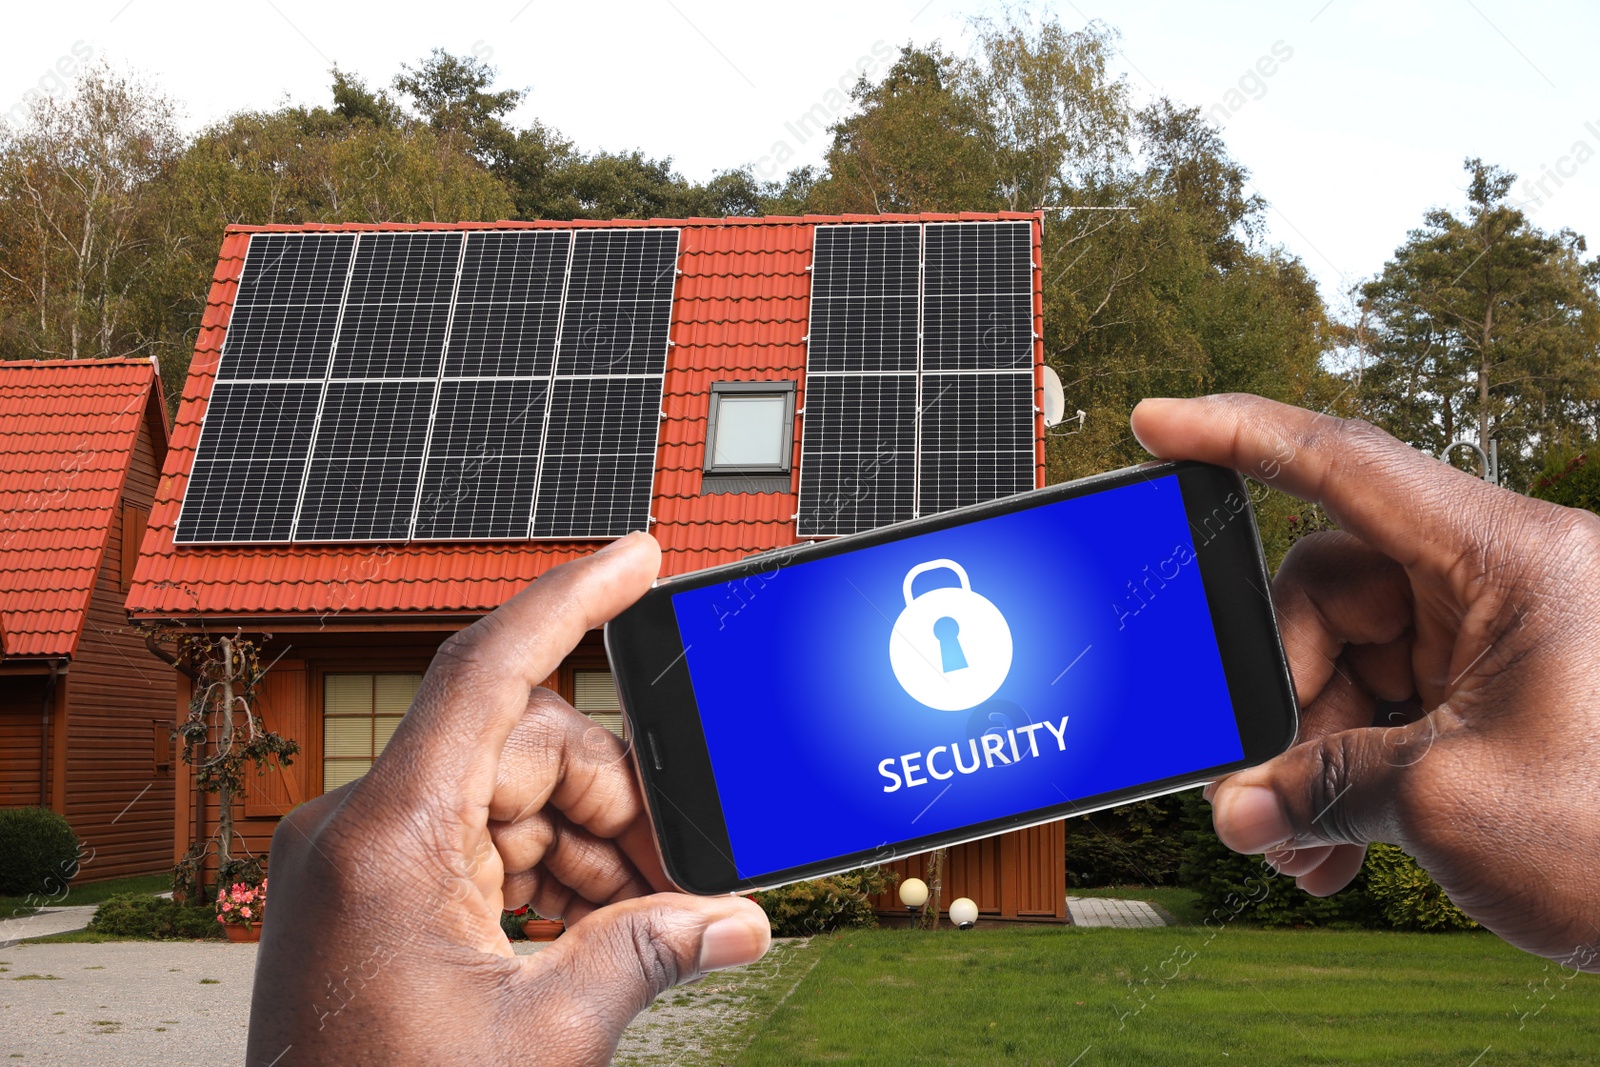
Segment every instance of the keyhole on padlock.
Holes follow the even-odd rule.
[[[932,632],[940,644],[941,662],[941,670],[946,673],[969,667],[958,638],[960,627],[956,619],[949,617],[942,617],[933,624]]]

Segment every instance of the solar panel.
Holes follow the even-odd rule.
[[[527,538],[535,492],[545,416],[573,238],[571,231],[476,231],[467,236],[458,291],[413,530],[416,539],[461,539]]]
[[[676,277],[678,231],[671,229],[631,229],[623,230],[576,230],[556,374],[562,376],[589,374],[663,374],[665,366],[672,295]]]
[[[445,381],[441,386],[413,536],[428,539],[526,538],[533,502],[549,381],[524,378],[516,379]]]
[[[378,540],[611,536],[647,525],[678,247],[677,229],[644,227],[621,230],[410,231],[253,235],[177,532],[178,542]]]
[[[925,234],[922,373],[920,409],[918,513],[926,515],[1005,496],[1035,487],[1034,394],[1034,275],[1031,223],[1024,220],[974,223],[928,223]]]
[[[815,228],[800,480],[799,534],[816,535],[851,533],[915,516],[915,404],[918,365],[921,225],[913,223],[882,225],[823,225]]]
[[[320,382],[218,382],[213,387],[198,453],[190,476],[178,527],[178,540],[187,542],[278,541],[289,539],[321,391]]]
[[[422,231],[362,234],[354,259],[331,372],[332,379],[435,377],[439,371],[464,235],[459,232]]]
[[[251,237],[176,532],[179,542],[280,541],[290,537],[321,395],[356,242],[355,234],[256,234]]]
[[[831,534],[869,529],[915,516],[915,375],[831,375],[807,377],[803,433],[799,529],[802,534]]]
[[[415,505],[434,390],[434,381],[330,381],[322,408],[294,536],[299,541],[399,540],[408,537]]]
[[[325,373],[356,239],[354,234],[257,234],[252,237],[234,303],[218,371],[218,380],[285,379],[321,379]]]
[[[822,225],[815,228],[808,352],[808,375],[833,372],[916,372],[918,368],[918,314],[921,226],[915,223],[882,225]]]
[[[569,231],[476,231],[467,236],[444,373],[447,378],[482,376],[547,377],[551,371],[572,236]]]
[[[540,538],[610,537],[646,527],[652,490],[679,235],[676,229],[575,230],[531,534]]]
[[[798,530],[801,535],[843,534],[1015,493],[1035,485],[1033,435],[1034,277],[1030,221],[818,226],[815,231]]]
[[[645,526],[653,484],[662,384],[661,375],[607,378],[557,378],[552,391],[532,537],[613,537]]]
[[[922,381],[918,489],[918,510],[925,515],[998,498],[1035,487],[1034,380],[1031,370],[1021,372],[924,374]]]
[[[1034,300],[1031,223],[1020,221],[991,223],[931,223],[926,226],[923,313],[923,372],[949,370],[1031,369],[1033,362],[1033,322]]]

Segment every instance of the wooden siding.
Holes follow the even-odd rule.
[[[44,703],[48,679],[44,675],[0,676],[0,807],[37,806],[49,799],[44,794]]]
[[[173,819],[175,778],[170,763],[163,770],[160,736],[173,726],[174,679],[172,670],[148,651],[141,636],[129,625],[124,608],[127,554],[137,553],[139,545],[124,542],[136,525],[136,515],[125,521],[120,506],[107,530],[108,540],[75,658],[62,682],[67,688],[64,813],[92,854],[79,878],[85,881],[164,871],[170,867],[168,836]],[[124,489],[124,503],[147,510],[155,494],[161,460],[147,421],[141,428]]]
[[[1066,921],[1065,824],[1059,821],[953,847],[948,852],[943,880],[942,904],[945,911],[953,900],[967,896],[977,904],[981,915],[992,918]],[[901,878],[926,878],[926,855],[918,855],[888,865]],[[874,908],[882,914],[905,914],[894,890],[874,898]]]

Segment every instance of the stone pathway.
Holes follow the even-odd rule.
[[[1067,904],[1070,921],[1074,926],[1127,928],[1158,927],[1169,925],[1168,920],[1145,901],[1102,898],[1088,898],[1067,896]]]
[[[46,908],[28,916],[12,916],[0,921],[0,948],[8,948],[19,940],[79,930],[85,928],[97,909],[97,905]]]

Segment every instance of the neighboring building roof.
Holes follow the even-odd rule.
[[[459,224],[228,227],[161,481],[128,604],[130,614],[148,618],[335,618],[474,615],[492,610],[549,568],[592,551],[598,542],[403,543],[373,544],[174,545],[175,527],[251,233],[272,232],[673,226],[681,228],[679,268],[668,353],[650,530],[663,546],[663,573],[675,574],[728,562],[795,542],[796,493],[700,495],[710,384],[720,380],[795,380],[804,388],[813,227],[818,224],[1014,219],[1033,220],[1035,249],[1041,236],[1037,213],[964,213],[947,214]],[[1037,470],[1043,471],[1043,425],[1036,419]],[[1035,334],[1040,315],[1036,250]]]
[[[155,364],[144,359],[0,361],[0,620],[7,659],[69,657],[74,655],[142,422],[149,420],[164,446],[166,428]]]

